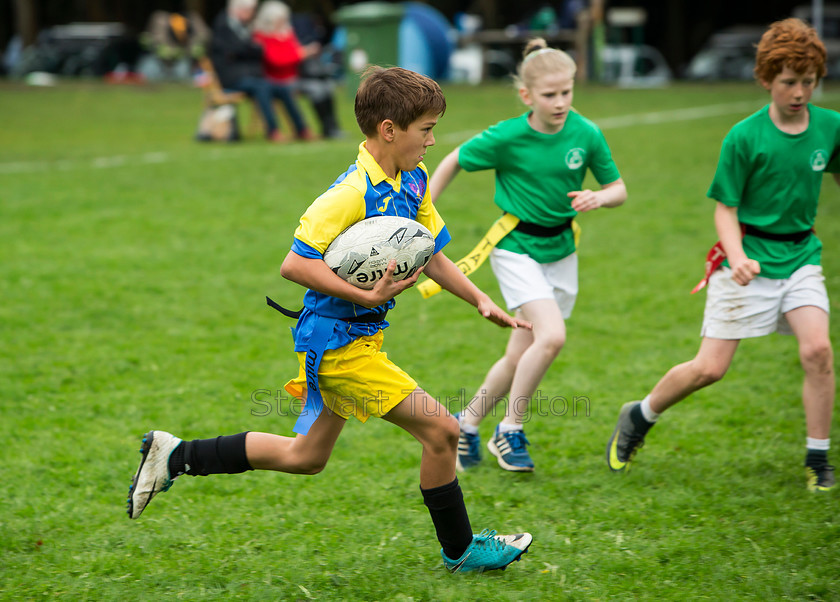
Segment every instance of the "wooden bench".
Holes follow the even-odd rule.
[[[462,36],[459,42],[462,47],[477,43],[482,49],[484,60],[482,79],[487,76],[488,51],[495,47],[507,47],[514,51],[513,58],[517,63],[521,58],[521,53],[528,41],[539,37],[544,38],[549,46],[561,46],[572,51],[577,65],[577,71],[576,80],[585,82],[588,71],[589,49],[589,41],[591,30],[591,19],[587,10],[579,13],[577,19],[577,27],[573,29],[518,31],[513,28],[480,30],[473,33]]]
[[[206,76],[205,80],[201,87],[204,89],[205,93],[204,97],[205,105],[211,108],[226,104],[232,104],[237,105],[249,99],[244,92],[226,92],[222,87],[219,81],[211,61],[206,57],[202,57],[199,61],[199,66],[204,72]]]
[[[199,61],[199,65],[206,75],[201,87],[204,92],[204,109],[216,109],[225,105],[230,105],[236,107],[246,103],[249,107],[249,114],[245,128],[248,136],[257,137],[265,126],[263,118],[255,102],[245,92],[227,91],[222,87],[211,62],[208,57],[202,57]],[[278,120],[286,126],[288,132],[293,132],[291,121],[286,113],[285,109],[279,101],[274,102]]]

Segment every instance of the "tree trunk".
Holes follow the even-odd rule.
[[[39,29],[38,23],[36,3],[31,0],[14,0],[15,23],[17,32],[20,36],[24,47],[28,46],[35,43]]]
[[[86,14],[86,20],[92,22],[105,22],[110,20],[106,10],[104,9],[102,0],[85,0]]]

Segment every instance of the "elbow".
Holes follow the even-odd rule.
[[[628,194],[626,186],[622,181],[621,186],[618,193],[616,206],[623,205],[626,201],[628,197]]]
[[[289,280],[294,281],[294,269],[287,255],[280,267],[280,274],[282,278]]]
[[[627,194],[624,190],[623,194],[619,194],[615,196],[610,206],[613,208],[621,206],[625,203],[627,199]]]
[[[607,208],[615,208],[623,205],[627,199],[627,194],[625,190],[623,193],[617,194],[614,196],[606,203],[603,206]]]
[[[627,199],[628,195],[626,186],[621,178],[612,183],[603,186],[599,194],[603,195],[601,206],[607,208],[614,208],[623,205]]]

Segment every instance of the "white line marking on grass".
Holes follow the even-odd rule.
[[[696,107],[612,117],[599,119],[597,123],[601,129],[614,129],[642,125],[660,124],[681,121],[687,121],[739,113],[750,113],[767,103],[752,101],[740,101],[742,102],[720,104]]]
[[[125,165],[128,160],[126,156],[120,155],[115,156],[94,158],[91,162],[91,166],[97,169],[115,167]]]
[[[762,98],[761,100],[727,103],[626,115],[601,118],[597,119],[596,123],[602,130],[615,129],[644,125],[651,125],[701,119],[712,117],[743,113],[745,117],[767,103],[766,99]],[[442,141],[449,143],[455,143],[465,141],[477,133],[477,131],[462,131],[448,134],[442,137]],[[840,98],[840,94],[823,94],[819,100],[820,104]]]
[[[167,162],[169,159],[169,154],[165,152],[148,152],[141,156],[141,162],[146,164],[163,163]]]
[[[54,166],[49,163],[45,162],[11,162],[7,163],[0,163],[0,174],[9,173],[23,173],[39,171],[45,171]]]
[[[742,113],[746,116],[767,102],[765,98],[760,100],[735,102],[602,118],[595,121],[602,130],[694,120],[726,115]],[[83,160],[29,161],[20,161],[0,163],[0,175],[83,169],[105,169],[118,167],[164,163],[174,159],[169,152],[147,152],[137,156],[116,155]],[[215,160],[227,159],[234,155],[257,150],[277,155],[294,154],[313,154],[323,152],[324,145],[317,142],[276,146],[214,147],[198,159]],[[449,133],[439,139],[445,143],[460,143],[480,132],[472,130]],[[840,94],[822,94],[819,100],[820,104],[839,99]],[[358,144],[351,141],[354,147]]]
[[[0,163],[0,175],[7,174],[40,173],[52,171],[66,171],[88,169],[105,169],[165,163],[176,159],[170,153],[162,151],[156,151],[134,156],[118,155],[75,160],[63,159],[52,161],[33,161],[27,162],[19,161]],[[199,153],[196,159],[208,161],[226,160],[234,156],[257,151],[273,155],[312,154],[323,152],[323,146],[316,143],[311,143],[304,145],[227,147],[219,146],[207,149],[203,155]]]

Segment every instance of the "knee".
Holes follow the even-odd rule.
[[[503,357],[501,361],[507,366],[507,370],[511,372],[515,371],[518,366],[522,354],[520,353],[515,354],[508,351]]]
[[[833,352],[829,339],[822,339],[817,341],[810,341],[800,346],[800,359],[805,370],[813,369],[822,373],[833,372]]]
[[[327,463],[327,459],[315,458],[307,458],[302,460],[298,463],[296,473],[304,475],[314,475],[323,471]]]
[[[694,365],[695,379],[697,388],[701,388],[712,384],[721,380],[727,372],[728,366],[719,362],[705,362],[695,361]]]
[[[565,343],[565,332],[561,330],[558,330],[542,334],[537,340],[537,344],[541,346],[547,355],[554,357],[558,355],[562,349]]]
[[[434,430],[432,434],[424,443],[424,445],[428,451],[437,454],[446,454],[454,452],[457,448],[460,430],[457,420],[448,416],[440,422],[442,422],[441,427]]]
[[[329,454],[325,455],[316,450],[309,450],[305,448],[295,448],[294,446],[289,449],[284,458],[284,463],[286,467],[284,471],[294,474],[309,475],[314,475],[323,471],[326,466],[329,459]],[[300,439],[295,439],[296,444]]]

